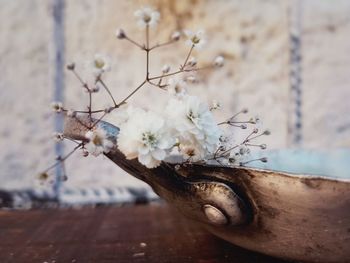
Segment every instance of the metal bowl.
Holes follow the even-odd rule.
[[[252,168],[241,168],[225,167],[214,165],[195,165],[179,166],[172,160],[163,163],[156,169],[147,169],[136,160],[126,160],[123,154],[115,148],[105,155],[127,172],[149,184],[156,193],[175,207],[188,218],[197,222],[215,235],[244,248],[285,259],[309,262],[350,262],[350,179],[282,172]],[[85,119],[66,118],[65,127],[65,135],[73,139],[83,139],[86,130],[82,124]],[[105,129],[112,140],[116,141],[119,128],[105,122],[100,122],[100,126]]]

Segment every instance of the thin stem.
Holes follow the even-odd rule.
[[[248,139],[256,132],[252,131],[246,138],[242,143],[243,144],[244,144],[252,139]]]
[[[254,136],[248,139],[247,142],[255,139],[264,135],[264,133],[261,133],[261,134]]]
[[[88,111],[90,122],[92,122],[92,92],[89,91],[89,103],[88,110],[89,112]]]
[[[172,73],[164,74],[163,75],[154,77],[148,78],[148,80],[160,79],[161,78],[170,76],[178,74],[183,72],[183,70],[179,70],[177,71]]]
[[[146,49],[149,50],[149,26],[147,23],[146,28]]]
[[[64,136],[64,139],[66,139],[77,144],[81,144],[75,140],[70,138],[66,136]]]
[[[220,156],[222,156],[226,154],[227,153],[228,153],[238,147],[243,144],[242,142],[242,144],[238,144],[228,149],[221,153],[220,152]]]
[[[86,128],[86,129],[90,129],[91,128],[84,123],[78,118],[76,116],[73,118],[77,121],[79,121],[77,122]]]
[[[87,89],[88,92],[89,90],[89,89],[87,85],[82,79],[79,74],[75,71],[75,69],[71,70],[75,76],[83,86],[86,90]]]
[[[246,143],[245,145],[247,146],[256,147],[261,147],[261,145],[255,144]]]
[[[95,122],[92,126],[91,128],[93,129],[107,114],[107,112],[106,112],[96,121]]]
[[[146,48],[135,41],[126,36],[125,39],[127,40],[138,47],[144,50]]]
[[[119,103],[118,104],[117,106],[119,107],[120,106],[123,104],[132,96],[148,81],[145,80],[134,90],[125,98]]]
[[[100,75],[97,79],[97,81],[101,83],[101,84],[107,92],[111,98],[113,102],[115,107],[117,106],[117,104],[111,92],[107,86],[101,78],[101,77]]]
[[[75,110],[74,111],[74,112],[79,113],[85,113],[85,114],[89,113],[89,111]],[[105,110],[95,110],[90,112],[93,113],[91,114],[103,112]]]
[[[251,124],[255,124],[250,121],[228,121],[231,123],[236,123],[234,124],[240,123],[245,124],[243,123],[247,124],[250,123]]]
[[[158,87],[164,90],[168,85],[167,84],[161,85],[161,83],[159,83],[157,84],[150,81],[148,81],[148,83],[156,87]]]
[[[158,44],[157,44],[154,46],[148,49],[150,50],[150,51],[157,48],[162,47],[175,43],[177,41],[171,40],[169,41],[164,43]]]
[[[259,159],[254,159],[244,162],[242,162],[239,164],[243,166],[249,163],[257,161],[261,161],[261,158],[257,158]]]
[[[195,45],[193,44],[191,47],[189,52],[183,64],[180,68],[182,71],[184,69],[190,56]]]
[[[218,123],[218,125],[227,124],[231,123],[230,122],[232,123],[233,122],[232,120],[234,119],[239,115],[246,111],[247,110],[243,110],[239,111],[239,112],[235,114],[226,121],[225,121]]]
[[[149,27],[147,24],[146,29],[146,80],[150,79],[149,78],[149,51],[150,53],[149,46]]]
[[[63,157],[64,158],[59,157],[59,160],[52,165],[47,168],[47,169],[42,172],[45,173],[52,169],[62,162],[64,161],[72,155],[75,151],[81,147],[84,143],[80,143],[80,144],[73,148],[73,150]]]

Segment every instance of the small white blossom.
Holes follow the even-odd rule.
[[[51,105],[52,110],[57,113],[59,113],[63,111],[63,104],[60,102],[52,102]]]
[[[136,108],[130,105],[126,104],[125,104],[120,107],[114,110],[109,116],[109,118],[111,122],[119,127],[121,126],[128,121],[131,117],[132,116],[139,113],[139,111],[144,111],[140,108]]]
[[[206,39],[205,34],[203,30],[200,30],[196,32],[188,31],[190,30],[185,30],[184,32],[188,39],[186,42],[188,45],[193,46],[197,48],[201,48],[205,45],[206,41]]]
[[[187,94],[187,87],[186,83],[182,80],[177,78],[170,78],[168,81],[167,86],[167,90],[171,96],[182,97]]]
[[[63,141],[64,140],[64,136],[63,133],[55,132],[54,131],[53,136],[54,140],[57,142]]]
[[[147,26],[152,26],[150,27],[156,26],[160,18],[160,13],[157,11],[149,7],[145,7],[143,8],[138,10],[133,14],[137,17],[138,21],[138,25],[142,28],[146,27]]]
[[[225,61],[223,56],[217,56],[214,61],[214,66],[216,67],[220,67],[224,66],[224,63]]]
[[[171,99],[168,104],[166,110],[168,120],[173,128],[177,137],[181,143],[195,147],[202,159],[209,154],[216,150],[219,144],[219,139],[221,135],[221,132],[208,106],[200,101],[198,97],[190,96],[186,95],[181,99]]]
[[[162,73],[165,74],[169,73],[170,69],[170,66],[166,64],[166,66],[165,64],[162,68]]]
[[[119,28],[119,29],[116,30],[115,34],[118,39],[122,39],[126,38],[126,35],[124,30]]]
[[[171,135],[164,119],[160,116],[152,112],[147,112],[140,109],[136,109],[127,121],[120,126],[120,132],[118,136],[118,149],[125,155],[127,159],[139,158],[137,160],[148,168],[154,168],[160,165],[161,161],[167,156],[167,154],[174,145],[175,140]]]
[[[171,36],[171,40],[174,41],[178,41],[180,39],[181,35],[181,33],[177,31],[175,31]]]
[[[95,156],[97,156],[103,153],[103,152],[108,153],[111,149],[113,146],[113,142],[107,138],[107,134],[106,131],[100,128],[97,128],[93,130],[89,130],[85,135],[86,139],[88,139],[89,142],[85,145],[86,150],[91,154]]]
[[[88,70],[92,72],[95,76],[100,76],[102,73],[107,72],[111,70],[111,61],[109,57],[105,55],[101,54],[95,54],[94,58],[90,61],[87,62],[87,66]]]

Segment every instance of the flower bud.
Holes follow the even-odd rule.
[[[224,66],[224,57],[222,56],[217,56],[214,61],[214,66],[216,67],[220,67]]]
[[[260,159],[260,161],[266,163],[268,161],[267,157],[264,157]]]
[[[46,181],[49,177],[49,176],[47,172],[43,172],[38,175],[38,179],[41,181]]]
[[[126,38],[126,35],[123,29],[117,29],[115,34],[118,39],[122,39]]]
[[[63,134],[58,132],[54,132],[53,135],[54,140],[57,142],[63,141],[64,138]]]
[[[87,157],[89,154],[89,153],[86,149],[82,149],[82,155],[83,157]]]
[[[268,130],[266,130],[262,133],[265,135],[270,135],[272,133]]]
[[[162,73],[165,74],[169,73],[170,69],[170,66],[166,64],[166,66],[165,64],[162,68]]]
[[[108,107],[104,109],[105,114],[106,113],[108,113],[112,112],[113,109],[114,111],[114,107]]]
[[[91,90],[92,93],[97,93],[100,89],[99,85],[95,85]]]
[[[57,113],[58,113],[62,112],[63,108],[63,106],[61,102],[52,102],[51,105],[52,110]]]
[[[181,35],[182,34],[178,31],[175,31],[171,36],[171,40],[174,41],[178,41],[180,39]]]
[[[66,66],[68,70],[74,70],[75,68],[75,63],[68,63],[70,64],[66,64],[68,65]]]

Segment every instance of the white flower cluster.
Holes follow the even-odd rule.
[[[120,132],[118,136],[118,147],[121,152],[124,153],[127,159],[131,159],[138,158],[139,162],[149,168],[157,167],[163,160],[176,150],[186,159],[193,161],[203,160],[217,149],[221,132],[217,125],[209,108],[206,104],[200,101],[198,97],[183,94],[182,96],[176,96],[169,99],[165,112],[161,115],[156,113],[138,108],[129,107],[123,110],[124,114],[119,114],[123,120],[119,122],[120,128]]]

